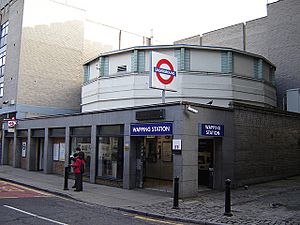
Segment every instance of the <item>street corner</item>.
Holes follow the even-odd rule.
[[[40,191],[25,187],[15,184],[5,181],[0,181],[0,199],[5,198],[21,198],[40,197],[47,197],[51,195]]]

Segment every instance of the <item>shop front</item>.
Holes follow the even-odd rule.
[[[86,178],[90,176],[91,152],[91,127],[89,126],[87,127],[74,127],[70,129],[70,153],[69,157],[75,153],[76,152],[76,148],[79,147],[84,153],[85,164],[84,175],[83,173],[84,179],[88,180],[88,178]]]
[[[52,169],[52,173],[63,175],[64,173],[65,156],[66,151],[65,136],[65,128],[54,128],[49,130],[49,142],[51,147],[50,150],[50,152],[52,148],[52,163],[51,165]]]
[[[96,183],[108,183],[115,186],[122,186],[123,176],[124,144],[124,125],[105,125],[97,127],[97,148],[96,171]]]

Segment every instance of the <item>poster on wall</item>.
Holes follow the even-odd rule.
[[[53,149],[53,160],[59,160],[59,144],[55,143],[57,144],[54,144]]]
[[[65,143],[60,143],[59,146],[59,161],[65,161]]]
[[[162,160],[166,162],[171,162],[172,160],[171,142],[169,141],[167,142],[163,142],[162,145]]]
[[[21,156],[24,157],[26,157],[26,153],[27,143],[26,142],[22,142],[21,152]]]

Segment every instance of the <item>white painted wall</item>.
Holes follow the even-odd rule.
[[[235,53],[233,54],[234,68],[234,73],[240,75],[248,76],[249,77],[253,77],[254,71],[254,58],[247,55],[237,54],[239,53]]]
[[[221,72],[221,52],[219,51],[211,51],[207,50],[201,51],[194,49],[196,50],[191,50],[191,61],[190,70],[193,71],[198,71],[217,72]]]
[[[177,77],[179,85],[177,92],[166,92],[166,102],[183,101],[188,101],[203,104],[213,100],[213,105],[227,107],[231,100],[263,106],[267,105],[276,106],[276,89],[268,82],[261,81],[253,78],[253,67],[254,57],[237,53],[234,60],[234,64],[240,64],[235,66],[235,70],[239,73],[221,73],[221,50],[191,49],[191,72],[179,72]],[[131,67],[131,55],[132,51],[109,55],[110,74],[104,77],[100,77],[92,82],[85,84],[82,88],[82,112],[107,109],[129,107],[161,103],[162,101],[162,90],[149,89],[149,64],[150,60],[149,55],[150,49],[143,49],[145,52],[145,73],[133,73],[129,72],[117,73],[117,66],[125,64]],[[174,56],[174,48],[168,49],[160,49],[155,51]],[[269,72],[265,68],[263,72]],[[94,60],[91,65],[95,64]],[[268,74],[263,76],[268,77]]]
[[[111,55],[109,57],[109,74],[116,74],[118,66],[126,65],[127,67],[127,72],[131,72],[131,55],[132,51],[131,51],[123,53]]]
[[[99,63],[99,59],[97,58],[98,59],[91,61],[93,62],[90,62],[89,66],[90,80],[91,80],[98,77],[99,75],[99,69],[96,69],[100,66],[98,65]]]
[[[148,71],[149,73],[150,61],[150,51],[148,50],[146,51],[145,52],[145,71]],[[162,54],[171,55],[169,56],[174,56],[174,49],[161,49],[157,50],[153,50]]]

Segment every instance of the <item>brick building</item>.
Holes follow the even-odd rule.
[[[276,72],[276,82],[278,107],[286,109],[286,91],[290,89],[300,88],[300,64],[298,63],[300,59],[300,2],[297,0],[280,0],[278,1],[267,5],[268,15],[265,17],[256,19],[245,23],[241,23],[226,27],[199,35],[180,40],[174,42],[174,44],[190,44],[208,46],[220,46],[243,50],[261,55],[274,63],[277,69]]]

